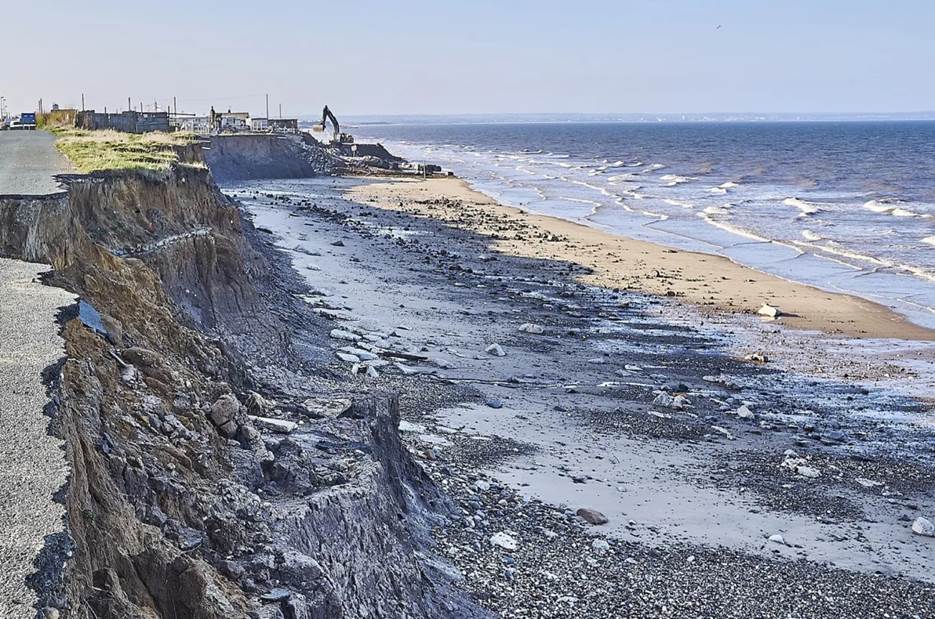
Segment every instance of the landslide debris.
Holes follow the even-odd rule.
[[[453,587],[429,556],[426,533],[451,507],[399,443],[397,401],[394,396],[350,397],[320,363],[328,352],[324,322],[291,294],[278,255],[261,253],[249,242],[256,232],[242,220],[237,204],[221,195],[206,167],[178,164],[165,171],[123,171],[73,179],[66,198],[0,202],[0,253],[54,265],[50,283],[80,295],[83,305],[62,318],[67,357],[59,375],[51,431],[64,438],[71,477],[62,492],[72,550],[61,550],[65,573],[41,591],[42,613],[84,619],[139,617],[422,617],[487,615]],[[312,415],[303,403],[313,398],[325,410],[341,411],[335,415]],[[193,145],[181,157],[183,163],[199,163],[200,149]]]

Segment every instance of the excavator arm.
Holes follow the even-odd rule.
[[[323,131],[327,120],[331,121],[333,128],[333,141],[338,141],[340,130],[339,123],[334,115],[327,106],[323,107],[321,126]]]

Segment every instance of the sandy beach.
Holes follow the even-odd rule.
[[[651,243],[617,236],[596,228],[549,216],[534,214],[500,204],[454,176],[420,180],[400,178],[352,188],[348,197],[384,208],[435,218],[492,237],[495,250],[517,256],[563,261],[587,269],[578,276],[579,281],[616,290],[630,290],[673,297],[708,311],[753,314],[765,303],[779,307],[783,315],[775,321],[784,326],[858,338],[892,338],[927,341],[935,340],[935,331],[914,324],[888,308],[858,297],[830,292],[763,273],[719,256],[671,249]]]
[[[882,612],[915,613],[931,607],[931,559],[926,542],[910,530],[915,519],[932,511],[930,460],[913,455],[929,431],[914,422],[929,413],[921,403],[851,380],[785,370],[738,356],[714,335],[735,317],[704,324],[660,311],[680,300],[592,284],[585,262],[546,258],[546,246],[585,248],[596,262],[598,247],[578,240],[546,242],[559,228],[543,229],[473,193],[457,180],[405,182],[347,178],[256,182],[225,189],[242,203],[261,238],[286,255],[309,288],[292,292],[330,323],[331,368],[346,389],[400,393],[401,436],[417,463],[456,504],[452,517],[432,530],[436,550],[460,585],[495,615],[512,617],[655,616],[662,603],[676,616],[879,616]],[[686,317],[700,314],[684,304]],[[738,277],[752,274],[734,265]]]

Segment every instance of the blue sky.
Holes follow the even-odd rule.
[[[563,2],[515,0],[456,2],[315,2],[292,0],[207,2],[168,0],[147,3],[88,0],[78,3],[1,0],[3,18],[22,11],[30,13],[0,36],[0,91],[15,111],[32,109],[40,96],[46,104],[77,105],[84,91],[89,108],[125,107],[128,96],[150,108],[155,98],[161,107],[177,95],[180,110],[204,111],[212,104],[262,113],[267,91],[275,115],[281,102],[286,115],[311,113],[327,103],[339,114],[379,114],[589,112],[697,113],[702,112],[903,112],[935,109],[935,2],[803,1],[768,2],[729,0],[715,3],[668,0]]]

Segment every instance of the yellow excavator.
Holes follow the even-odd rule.
[[[325,132],[326,122],[330,120],[333,130],[332,144],[352,144],[354,140],[351,134],[341,133],[339,124],[336,118],[326,104],[323,109],[321,122],[312,126],[312,131],[318,133]]]

